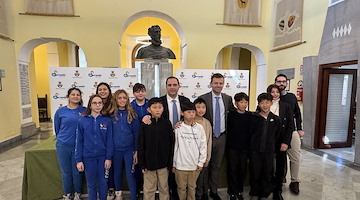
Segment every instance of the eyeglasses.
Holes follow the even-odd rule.
[[[282,81],[276,81],[276,83],[286,83],[288,81],[286,80]]]
[[[97,105],[103,105],[103,102],[92,102],[91,104],[96,106]]]

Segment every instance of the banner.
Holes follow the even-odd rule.
[[[25,0],[25,5],[26,13],[31,14],[37,14],[62,15],[74,15],[74,11],[73,0]]]
[[[68,89],[74,87],[79,88],[83,93],[82,98],[86,107],[90,96],[96,93],[96,89],[98,84],[102,82],[105,82],[109,84],[113,93],[119,89],[124,89],[129,95],[131,101],[133,98],[133,93],[132,89],[134,84],[138,82],[138,73],[137,69],[133,68],[89,68],[67,67],[50,67],[50,87],[51,113],[52,118],[59,107],[67,105],[68,101],[66,97]]]
[[[275,50],[289,47],[294,46],[301,43],[302,37],[302,26],[303,4],[303,0],[275,0],[275,14],[276,16],[275,21],[274,41],[273,50]]]
[[[235,25],[247,25],[260,26],[260,22],[261,0],[225,0],[224,20],[224,24]]]
[[[6,15],[6,11],[5,0],[0,0],[0,35],[7,36],[8,36],[8,31]]]
[[[236,93],[243,92],[247,94],[249,93],[249,70],[210,70],[188,69],[176,69],[176,76],[179,80],[180,84],[179,94],[188,97],[192,101],[193,101],[200,96],[211,91],[210,80],[211,82],[211,76],[215,73],[220,73],[224,76],[225,80],[224,85],[222,92],[232,97],[233,98]]]

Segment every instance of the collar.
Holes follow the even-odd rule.
[[[220,95],[216,95],[213,91],[211,91],[213,99],[215,97],[220,97],[221,100],[222,98],[222,92]]]
[[[167,93],[166,96],[168,102],[172,102],[172,100],[176,100],[179,104],[180,103],[179,99],[179,95],[177,95],[175,99],[171,98]]]

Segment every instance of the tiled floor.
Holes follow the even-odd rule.
[[[303,150],[302,155],[300,173],[301,182],[300,185],[300,194],[296,196],[290,193],[287,183],[283,188],[283,195],[285,200],[351,200],[360,199],[360,172],[358,167],[352,166],[351,162],[344,164],[343,159],[351,159],[351,157],[342,158],[338,157],[341,153],[341,149],[335,149],[327,152],[315,150]],[[43,139],[47,138],[52,132],[52,124],[42,124],[42,130],[39,135],[35,136],[28,140],[19,143],[5,151],[0,153],[0,200],[21,200],[21,188],[23,171],[24,151],[36,144]],[[219,193],[223,199],[228,199],[226,192],[226,188],[221,188]],[[245,187],[245,199],[249,199],[248,193],[250,187]],[[129,199],[129,195],[125,194],[124,199]],[[352,154],[345,152],[350,149],[344,149],[345,154]]]

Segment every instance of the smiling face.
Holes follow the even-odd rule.
[[[260,101],[258,105],[261,111],[261,112],[266,113],[270,112],[270,108],[272,104],[272,101],[268,100],[263,100],[261,101]]]
[[[125,109],[127,105],[128,101],[128,96],[124,93],[119,93],[117,96],[116,101],[117,99],[117,104],[119,109]]]
[[[196,111],[196,115],[202,117],[206,112],[206,105],[203,103],[199,103],[195,104]]]
[[[107,99],[110,93],[110,91],[106,85],[101,85],[99,86],[98,86],[97,90],[97,94],[103,99]]]
[[[94,97],[91,102],[91,112],[92,116],[94,114],[100,114],[102,109],[103,109],[103,102],[101,98],[99,97]]]
[[[220,95],[221,92],[224,86],[224,78],[213,78],[211,82],[210,81],[210,85],[212,89],[212,90],[216,95]]]
[[[133,93],[135,98],[137,99],[135,100],[142,101],[145,99],[146,95],[146,91],[143,89],[141,90],[139,90]]]
[[[170,97],[175,98],[177,96],[179,88],[180,88],[180,86],[177,79],[173,78],[171,78],[167,80],[166,85],[167,93]]]
[[[270,94],[272,95],[273,99],[274,100],[278,100],[280,97],[280,92],[277,88],[273,87],[271,90]]]
[[[275,85],[276,83],[277,87],[278,85],[281,91],[285,90],[285,88],[286,88],[288,84],[286,78],[282,76],[280,76],[276,78]]]
[[[76,89],[72,89],[68,95],[67,97],[69,102],[69,104],[79,104],[81,100],[81,96],[82,98],[80,91],[79,91]]]

